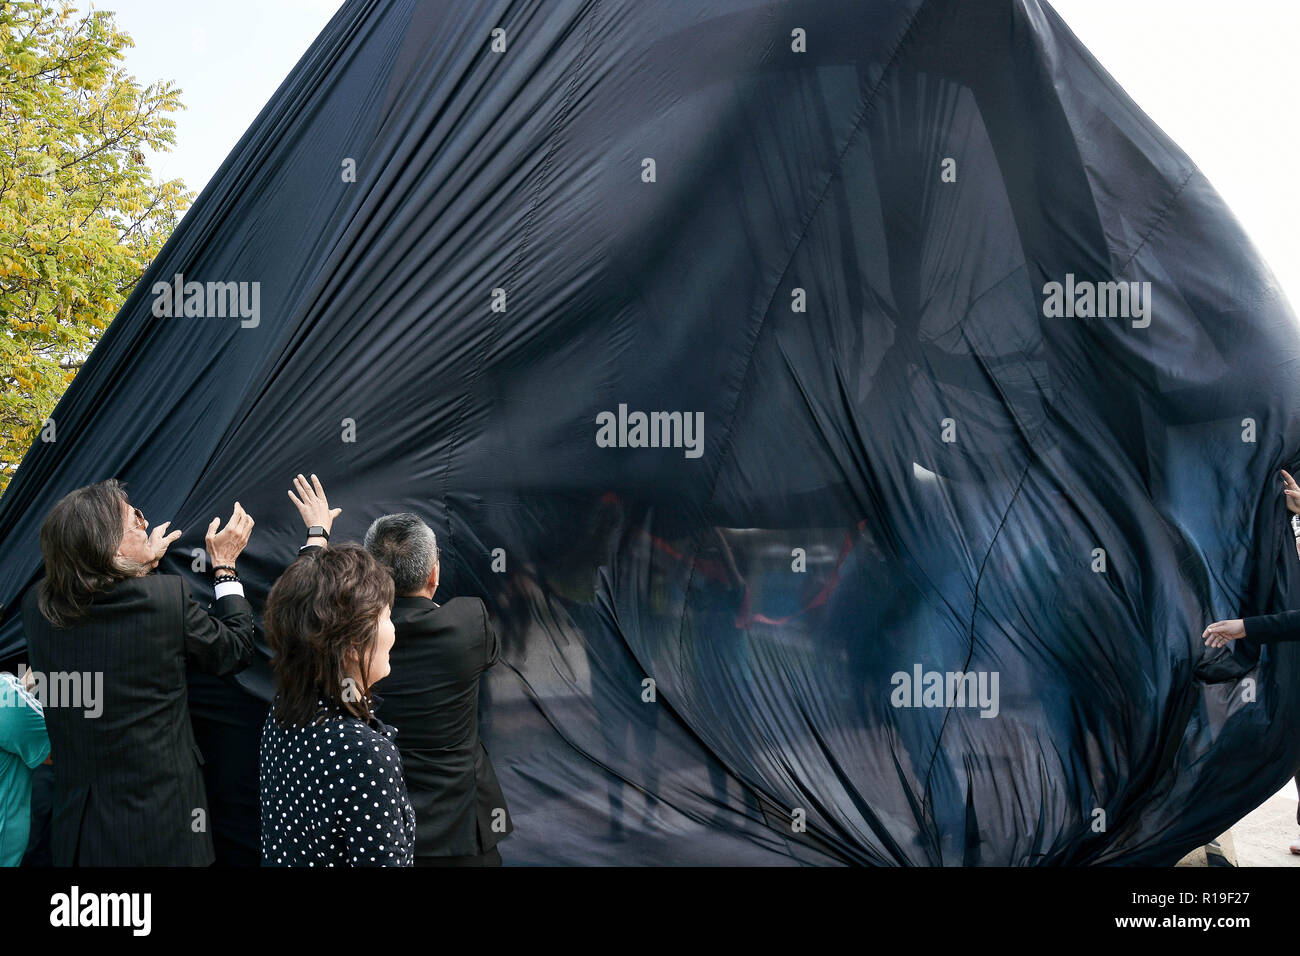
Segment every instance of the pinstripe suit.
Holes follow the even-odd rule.
[[[154,574],[120,582],[94,600],[88,617],[72,628],[55,628],[39,613],[34,586],[23,599],[22,618],[33,670],[45,674],[102,672],[102,714],[88,718],[85,708],[72,708],[50,700],[45,710],[55,774],[55,801],[52,837],[54,865],[112,866],[209,865],[214,859],[199,752],[191,728],[185,676],[187,665],[212,674],[232,673],[249,663],[253,645],[252,608],[241,595],[222,596],[211,614],[191,598],[182,577]]]

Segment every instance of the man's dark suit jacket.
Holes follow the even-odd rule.
[[[101,715],[86,717],[86,707],[46,706],[45,713],[55,775],[55,802],[51,841],[55,866],[208,866],[214,859],[200,753],[194,739],[187,700],[186,665],[211,674],[230,673],[248,664],[253,646],[253,612],[245,598],[230,594],[217,601],[212,615],[191,598],[180,576],[154,574],[122,581],[94,599],[87,618],[70,628],[55,628],[39,613],[36,586],[23,599],[22,618],[33,671],[44,674],[102,673]]]
[[[1273,615],[1267,615],[1245,618],[1243,622],[1246,633],[1246,639],[1256,642],[1280,642],[1300,640],[1300,611],[1288,611]]]
[[[456,598],[440,606],[423,597],[396,597],[391,613],[396,637],[390,656],[390,674],[377,684],[383,702],[378,712],[382,720],[397,727],[395,740],[402,757],[408,793],[416,818],[416,857],[474,856],[486,852],[513,828],[500,787],[478,731],[479,676],[496,661],[499,646],[482,601],[476,598]],[[504,830],[495,833],[492,826],[495,814]]]

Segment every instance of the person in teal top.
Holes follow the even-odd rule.
[[[0,671],[0,866],[11,867],[19,865],[26,849],[30,830],[30,804],[33,770],[47,759],[50,749],[42,705],[13,674]]]

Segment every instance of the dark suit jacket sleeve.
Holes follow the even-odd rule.
[[[499,641],[487,613],[485,603],[480,600],[480,606],[482,617],[482,624],[485,641],[485,660],[483,666],[483,671],[494,665],[498,659],[499,653]]]
[[[254,636],[254,625],[252,608],[244,597],[237,595],[226,595],[216,601],[214,610],[210,613],[191,597],[185,582],[177,577],[181,589],[184,608],[184,644],[187,662],[201,672],[222,675],[234,672],[248,665],[252,655]]]
[[[1289,611],[1278,614],[1245,618],[1243,622],[1247,639],[1256,642],[1269,642],[1300,641],[1300,611]]]

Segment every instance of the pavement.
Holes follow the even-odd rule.
[[[1296,818],[1298,798],[1295,784],[1289,780],[1284,787],[1237,823],[1219,838],[1219,843],[1228,864],[1245,867],[1300,867],[1300,857],[1289,852],[1289,844],[1300,835],[1300,828]],[[1177,866],[1209,866],[1205,848],[1200,848],[1186,856]]]

